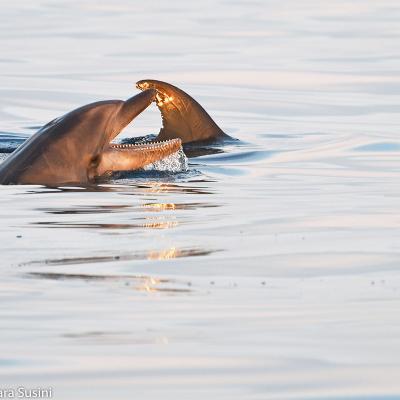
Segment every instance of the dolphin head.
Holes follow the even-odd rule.
[[[44,126],[0,165],[0,183],[21,183],[53,185],[65,183],[87,183],[98,177],[118,171],[135,170],[178,151],[181,146],[180,140],[173,140],[162,143],[155,143],[140,145],[120,145],[111,143],[121,131],[128,124],[154,101],[156,94],[155,89],[149,89],[125,101],[116,100],[102,101],[86,105],[68,113],[50,122]]]
[[[214,140],[221,138],[228,138],[229,136],[224,133],[199,103],[182,90],[168,83],[156,80],[147,79],[141,80],[136,83],[137,88],[144,91],[152,89],[156,89],[156,103],[161,113],[163,122],[163,126],[159,132],[158,139],[162,140],[176,138],[180,138],[183,143],[198,141]]]

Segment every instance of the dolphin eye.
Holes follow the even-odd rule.
[[[96,155],[95,155],[89,160],[87,172],[88,180],[92,180],[96,178],[97,174],[97,170],[100,164],[101,160],[101,156],[102,155],[98,154]]]
[[[101,157],[98,153],[97,155],[93,156],[90,161],[90,167],[93,168],[97,168],[97,167],[100,163]]]

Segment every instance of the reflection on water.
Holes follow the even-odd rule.
[[[194,290],[186,288],[182,288],[160,287],[161,281],[156,278],[150,277],[148,279],[144,280],[143,281],[140,285],[136,287],[136,290],[147,292],[152,292],[173,293],[190,293]]]
[[[157,211],[174,210],[192,210],[204,208],[213,208],[222,206],[218,204],[206,203],[148,203],[140,205],[142,208],[149,211],[154,211],[159,212]]]
[[[206,181],[201,181],[197,180],[196,182],[196,186],[189,186],[181,184],[169,183],[165,183],[157,181],[150,181],[143,184],[134,185],[132,186],[140,189],[145,193],[157,194],[166,193],[178,193],[201,194],[199,195],[207,194],[211,194],[213,193],[209,188],[205,187],[204,188],[197,186],[197,184],[203,182],[208,182]]]
[[[32,272],[25,275],[29,278],[37,278],[55,280],[74,280],[92,282],[120,282],[130,289],[144,292],[177,293],[191,293],[193,290],[187,287],[191,287],[191,282],[180,282],[175,280],[160,278],[149,276],[123,275],[106,275],[84,274],[61,273],[39,272]]]
[[[149,252],[147,258],[150,260],[159,260],[172,259],[180,257],[192,256],[207,255],[211,253],[211,251],[198,250],[194,251],[194,250],[187,251],[183,251],[174,247],[171,248],[163,251],[159,251]]]
[[[111,213],[122,212],[131,208],[131,206],[127,205],[88,205],[86,206],[69,207],[61,208],[37,208],[37,210],[48,214],[52,214],[56,215],[58,214],[62,215],[89,214],[101,214],[105,213],[106,214]]]
[[[146,252],[141,252],[127,253],[115,255],[103,256],[81,257],[70,258],[50,259],[31,261],[20,265],[73,265],[77,264],[100,263],[137,260],[167,260],[176,258],[191,257],[206,256],[221,250],[208,250],[197,248],[180,249],[173,247],[163,250],[153,250]]]
[[[57,228],[98,229],[110,230],[129,229],[169,229],[177,227],[180,223],[177,221],[164,220],[162,217],[154,218],[136,218],[147,222],[139,223],[83,223],[44,221],[31,223],[35,225],[48,228]]]
[[[83,205],[74,207],[56,208],[39,208],[36,210],[49,214],[59,215],[92,214],[105,214],[114,213],[136,211],[153,212],[158,212],[174,210],[194,210],[200,208],[210,208],[221,207],[217,204],[207,203],[147,203],[135,205]]]
[[[170,194],[171,193],[180,193],[197,194],[201,195],[206,194],[214,194],[206,184],[211,181],[204,179],[193,179],[188,181],[188,183],[184,182],[180,183],[156,181],[149,179],[149,172],[146,172],[147,179],[139,183],[135,180],[124,181],[118,184],[105,184],[89,185],[80,187],[74,186],[65,186],[52,188],[50,187],[42,187],[32,188],[32,186],[21,194],[22,195],[32,194],[67,193],[82,193],[86,192],[89,193],[104,192],[119,193],[123,195],[137,195],[151,193],[155,194],[160,193]],[[196,186],[192,185],[193,182]]]

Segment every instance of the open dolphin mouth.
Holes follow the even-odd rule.
[[[181,149],[181,140],[179,139],[133,144],[119,144],[112,141],[118,136],[123,128],[127,125],[157,98],[157,93],[155,89],[146,90],[122,103],[120,108],[116,114],[114,125],[114,129],[109,137],[108,142],[102,151],[99,157],[94,157],[94,168],[93,177],[107,175],[113,172],[141,169],[146,166],[169,156]]]
[[[160,95],[156,89],[147,88],[149,89],[143,89],[141,93],[127,100],[123,105],[118,116],[121,120],[120,128],[109,138],[111,139],[108,147],[108,151],[127,152],[135,156],[142,152],[145,152],[149,159],[152,154],[160,159],[169,155],[177,151],[181,148],[181,140],[176,138],[175,139],[155,141],[142,143],[126,144],[120,144],[112,142],[120,133],[122,129],[141,113],[146,108],[154,101],[158,101]]]
[[[97,169],[97,176],[107,175],[113,172],[134,170],[141,169],[148,165],[165,158],[179,151],[182,146],[180,139],[165,140],[167,141],[135,144],[123,144],[109,143],[109,149],[103,153],[101,161]]]

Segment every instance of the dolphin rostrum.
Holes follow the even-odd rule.
[[[163,125],[157,137],[157,140],[163,140],[176,138],[180,138],[183,143],[187,143],[201,141],[217,141],[223,139],[233,139],[223,132],[199,103],[182,90],[168,83],[156,80],[146,79],[137,82],[136,87],[141,90],[157,89],[156,103],[161,113]]]
[[[156,99],[156,90],[150,88],[125,101],[115,100],[102,101],[86,105],[68,113],[50,122],[43,127],[15,151],[0,166],[0,184],[40,184],[52,186],[61,184],[74,183],[86,184],[95,180],[99,177],[110,175],[112,172],[134,170],[161,159],[181,149],[181,143],[179,139],[135,145],[118,145],[111,142],[120,132],[126,126]]]

